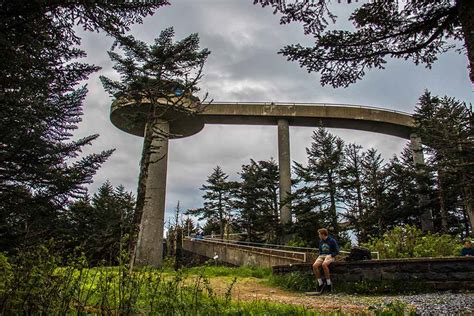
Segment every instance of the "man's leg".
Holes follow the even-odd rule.
[[[330,279],[330,273],[329,266],[334,260],[334,258],[327,256],[322,264],[322,266],[324,273],[325,277],[327,286],[327,291],[331,291],[332,287],[332,283]]]
[[[312,267],[314,275],[315,274],[318,284],[318,291],[321,291],[322,285],[323,287],[323,282],[321,276],[320,269],[323,263],[323,259],[319,257],[318,256]]]

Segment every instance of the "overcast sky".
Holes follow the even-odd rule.
[[[151,43],[165,27],[174,26],[177,41],[192,33],[199,33],[201,45],[212,51],[204,70],[205,75],[200,85],[203,93],[208,92],[210,98],[219,101],[316,102],[360,104],[412,112],[420,95],[427,89],[436,95],[448,95],[470,103],[473,97],[473,89],[468,78],[467,57],[454,52],[442,55],[431,70],[405,61],[390,61],[384,70],[369,71],[362,81],[347,88],[320,87],[318,74],[309,74],[296,63],[288,61],[276,52],[286,44],[296,43],[311,44],[311,39],[304,37],[301,26],[296,24],[283,26],[279,25],[279,17],[272,14],[272,9],[252,5],[253,0],[171,0],[172,5],[158,10],[155,15],[145,19],[143,24],[133,26],[131,34],[141,40]],[[166,210],[168,219],[179,200],[183,209],[202,207],[202,201],[200,187],[215,166],[219,165],[233,179],[237,179],[242,164],[247,164],[250,158],[264,160],[277,157],[277,126],[254,126],[208,125],[199,133],[191,137],[170,141],[169,150]],[[80,33],[83,38],[82,46],[88,54],[86,61],[102,67],[101,71],[90,77],[88,83],[89,93],[85,101],[83,122],[79,126],[76,137],[99,133],[100,137],[85,153],[115,148],[115,153],[100,169],[90,187],[91,194],[107,179],[115,186],[122,184],[130,191],[136,193],[142,138],[126,134],[113,126],[109,119],[111,99],[103,89],[98,75],[115,76],[107,52],[112,44],[112,39],[102,34],[90,33]],[[374,147],[387,159],[396,154],[406,145],[406,141],[395,137],[366,132],[337,129],[330,129],[332,133],[338,135],[347,143],[354,142],[367,148]],[[306,162],[305,148],[310,145],[313,128],[291,127],[290,132],[292,161]],[[354,9],[358,4],[338,4],[333,0],[335,9],[340,17]]]

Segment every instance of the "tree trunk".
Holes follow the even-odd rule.
[[[152,140],[152,124],[149,123],[154,121],[154,115],[153,111],[150,111],[145,129],[144,136],[144,143],[143,147],[142,154],[137,192],[137,197],[133,219],[130,238],[130,269],[133,270],[134,262],[135,261],[136,249],[142,216],[143,212],[143,208],[145,203],[146,180],[148,176],[148,169],[151,153],[150,148]]]
[[[463,222],[464,228],[464,233],[465,237],[468,237],[470,234],[469,219],[466,213],[466,211],[464,207],[462,207]]]
[[[456,5],[458,9],[458,14],[461,25],[464,35],[464,41],[467,52],[470,70],[469,75],[471,82],[474,83],[474,0],[457,0]],[[473,221],[471,218],[471,226]]]
[[[224,238],[224,213],[222,205],[222,196],[220,192],[219,196],[218,207],[219,214],[220,232],[220,239],[223,240]]]
[[[431,209],[429,209],[429,205],[428,196],[426,195],[426,191],[427,185],[424,180],[426,176],[425,164],[423,154],[423,150],[421,140],[415,133],[410,135],[411,147],[415,169],[417,182],[418,198],[419,199],[420,219],[421,225],[424,232],[434,232],[434,226]]]
[[[441,223],[442,232],[447,234],[448,230],[447,211],[445,204],[444,197],[444,191],[441,178],[441,170],[438,170],[437,183],[438,181],[438,195],[440,207]]]
[[[469,218],[471,228],[471,232],[474,232],[474,216],[473,199],[472,184],[468,177],[464,168],[465,163],[463,155],[463,148],[460,142],[458,140],[458,150],[460,157],[460,161],[461,165],[460,169],[462,192],[465,212]],[[471,32],[474,32],[473,28]]]
[[[331,221],[333,226],[334,232],[334,233],[337,237],[339,234],[339,230],[337,217],[337,213],[335,197],[336,192],[335,194],[336,189],[333,182],[332,175],[328,173],[328,183],[330,192],[330,200],[331,206],[330,204],[331,216]]]

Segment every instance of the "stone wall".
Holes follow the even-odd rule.
[[[336,282],[353,283],[364,281],[391,281],[404,282],[426,286],[439,290],[474,290],[474,257],[450,257],[448,258],[423,258],[401,259],[372,260],[353,262],[336,262],[331,265],[331,279]],[[298,264],[273,266],[273,274],[283,274],[297,271],[312,274],[311,264],[306,263],[304,264]]]

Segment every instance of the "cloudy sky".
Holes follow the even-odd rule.
[[[158,10],[155,15],[145,19],[143,25],[135,25],[130,33],[142,41],[152,42],[165,27],[174,26],[178,40],[192,33],[199,33],[202,47],[207,47],[212,51],[204,70],[205,75],[200,85],[203,93],[208,92],[210,98],[219,101],[317,102],[358,104],[412,112],[419,96],[427,89],[436,95],[447,95],[469,102],[473,97],[473,87],[468,79],[467,58],[455,52],[442,55],[431,70],[403,61],[390,61],[385,70],[370,71],[362,81],[347,88],[320,87],[318,74],[309,74],[295,63],[286,61],[277,51],[286,44],[295,43],[311,44],[311,39],[304,37],[300,24],[279,26],[279,17],[272,14],[272,9],[252,5],[253,0],[171,0],[172,5]],[[248,163],[250,158],[263,161],[277,156],[277,126],[254,126],[208,125],[199,133],[191,137],[170,141],[167,187],[167,217],[171,215],[178,201],[183,209],[201,207],[202,203],[200,187],[215,166],[220,165],[232,179],[237,179],[242,164]],[[83,38],[82,46],[88,54],[86,61],[101,66],[102,70],[87,81],[89,93],[85,103],[85,114],[77,132],[76,138],[97,133],[101,136],[86,152],[95,152],[111,148],[117,149],[113,155],[98,172],[90,189],[91,193],[107,179],[114,185],[123,184],[129,191],[136,192],[142,139],[125,133],[114,127],[109,120],[109,114],[111,99],[103,89],[98,75],[115,76],[107,52],[112,44],[112,39],[102,34],[90,33],[80,33]],[[349,142],[378,149],[386,160],[406,146],[406,141],[395,137],[366,132],[336,129],[330,131]],[[302,162],[306,160],[305,148],[311,143],[312,128],[292,127],[290,131],[292,160]],[[354,9],[358,4],[338,4],[334,0],[334,10],[342,18]]]

